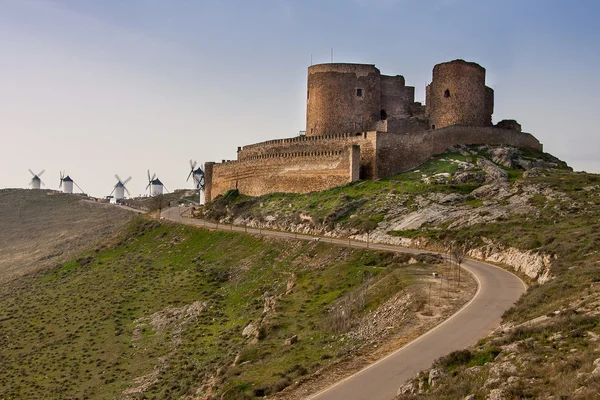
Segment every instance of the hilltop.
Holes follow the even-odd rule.
[[[477,399],[528,398],[588,398],[599,395],[600,356],[598,316],[600,312],[600,291],[598,287],[600,258],[600,175],[572,171],[565,163],[546,153],[504,146],[459,146],[409,172],[377,181],[365,181],[307,195],[275,194],[250,199],[233,191],[218,198],[198,212],[208,218],[243,225],[306,232],[447,251],[452,243],[461,243],[471,257],[488,261],[513,270],[530,283],[531,287],[514,308],[506,312],[502,329],[492,336],[481,341],[477,347],[438,361],[433,372],[427,372],[401,390],[401,398],[457,399],[472,395]]]
[[[0,283],[61,263],[85,249],[109,238],[129,223],[134,213],[106,204],[96,203],[78,195],[68,194],[46,190],[2,189],[0,193],[0,239],[2,254],[0,260]]]

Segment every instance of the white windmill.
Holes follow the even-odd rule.
[[[62,188],[63,193],[73,194],[73,185],[75,185],[83,194],[84,192],[67,174],[66,176],[64,171],[60,173],[60,181],[59,188]]]
[[[163,189],[168,191],[162,182],[157,178],[156,174],[150,175],[150,171],[149,170],[147,171],[148,177],[148,184],[146,188],[147,189],[149,189],[150,196],[155,196],[164,194],[163,193]]]
[[[193,179],[195,189],[199,190],[199,204],[205,204],[205,192],[204,194],[205,186],[205,176],[204,171],[202,167],[202,164],[196,168],[197,162],[190,159],[190,167],[191,169],[187,178],[186,181],[187,182],[191,176]]]
[[[33,172],[30,168],[29,171],[32,175],[33,176],[29,184],[30,185],[32,189],[40,189],[42,184],[43,185],[45,186],[45,184],[41,181],[40,176],[46,171],[44,170],[43,170],[37,174],[33,173]]]
[[[113,196],[112,195],[114,191],[114,197],[113,197],[116,203],[117,203],[124,199],[125,197],[125,192],[127,192],[128,196],[130,196],[130,192],[128,190],[125,185],[131,180],[131,177],[129,177],[125,180],[123,181],[116,173],[115,176],[116,180],[117,178],[117,182],[114,187],[109,196]]]

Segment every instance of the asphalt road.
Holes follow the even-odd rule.
[[[526,285],[515,275],[498,267],[466,258],[461,266],[475,277],[479,286],[476,295],[463,307],[447,320],[418,338],[362,370],[307,398],[307,400],[389,400],[393,399],[401,385],[420,371],[429,368],[434,360],[453,351],[472,345],[499,326],[503,312],[511,307],[526,290]],[[162,212],[162,216],[172,221],[210,228],[261,234],[285,238],[294,238],[304,240],[317,240],[314,236],[226,225],[210,223],[202,220],[195,220],[182,217],[180,213],[183,209],[171,208]],[[386,245],[372,244],[335,238],[319,237],[320,241],[356,247],[368,247],[373,249],[416,254],[428,251]]]

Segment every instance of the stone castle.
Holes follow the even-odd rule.
[[[485,69],[476,63],[456,60],[435,65],[432,80],[426,88],[426,105],[414,101],[414,87],[406,86],[404,76],[383,76],[374,65],[336,63],[313,65],[308,68],[307,114],[305,135],[253,144],[238,148],[236,160],[219,163],[210,162],[205,164],[206,202],[236,187],[243,194],[254,196],[277,192],[305,193],[323,190],[362,179],[377,179],[400,173],[416,167],[435,155],[444,153],[451,146],[476,144],[505,145],[542,149],[542,145],[533,135],[521,131],[521,127],[515,120],[504,120],[493,126],[494,91],[485,85]]]

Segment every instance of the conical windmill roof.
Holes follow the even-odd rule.
[[[159,185],[164,186],[162,182],[157,178],[151,181],[152,186],[153,185]]]
[[[62,181],[67,182],[72,182],[74,181],[70,178],[71,177],[67,175],[66,177],[62,178]]]

